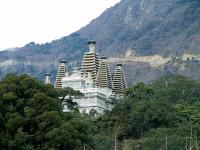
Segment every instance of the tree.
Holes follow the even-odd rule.
[[[187,103],[191,103],[191,104],[196,102],[199,101],[200,93],[200,85],[198,82],[191,80],[187,79],[187,78],[180,75],[173,75],[169,74],[171,75],[167,75],[156,81],[151,84],[151,88],[152,87],[159,98],[164,100],[168,100],[171,102],[175,103],[179,101],[181,101]]]
[[[78,104],[72,100],[74,99],[72,98],[78,98],[84,96],[80,91],[76,90],[72,89],[74,88],[67,87],[65,88],[64,88],[60,90],[58,90],[59,95],[59,99],[60,99],[63,105],[68,105],[66,106],[70,109],[72,109]]]
[[[128,98],[138,100],[157,100],[157,98],[154,92],[153,88],[149,87],[151,86],[146,85],[143,83],[138,83],[138,84],[134,86],[127,89],[125,93],[125,97]]]
[[[36,149],[81,149],[86,140],[87,142],[89,136],[82,136],[90,134],[89,128],[83,117],[78,112],[74,113],[64,113],[62,110],[62,104],[58,97],[59,93],[53,87],[49,85],[45,85],[41,82],[27,75],[20,75],[10,74],[3,79],[0,83],[0,145],[0,149],[16,149],[14,150]],[[81,95],[81,93],[77,91],[73,91],[72,89],[68,89],[63,92],[64,96],[69,95],[69,97]],[[74,123],[73,118],[78,118],[83,121],[79,123]],[[82,129],[87,129],[83,133]]]

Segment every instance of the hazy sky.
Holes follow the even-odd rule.
[[[102,13],[105,9],[111,7],[121,0],[0,0],[0,50],[11,47],[15,47],[22,46],[32,41],[39,43],[49,42],[53,40],[69,34],[88,24],[92,19],[94,19]]]

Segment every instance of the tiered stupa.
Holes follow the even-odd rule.
[[[57,74],[56,80],[54,86],[56,89],[62,89],[62,82],[61,81],[64,76],[65,78],[66,70],[66,61],[62,60],[60,63]]]
[[[84,74],[87,78],[88,73],[91,73],[92,79],[94,83],[96,83],[97,71],[98,73],[99,65],[99,58],[98,54],[95,53],[95,50],[96,42],[92,40],[91,39],[88,43],[89,51],[84,54],[84,57],[82,62],[81,71],[83,76]]]
[[[100,64],[97,76],[96,85],[97,87],[104,88],[108,88],[112,89],[112,82],[110,70],[106,61],[106,57],[102,57],[100,61]]]
[[[122,64],[119,63],[115,69],[113,79],[113,93],[116,95],[123,95],[127,87],[126,84],[126,82],[122,67]]]

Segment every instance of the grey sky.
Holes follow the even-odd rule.
[[[105,9],[111,7],[121,0],[0,0],[0,50],[11,47],[15,47],[22,46],[27,43],[33,41],[39,43],[49,42],[53,40],[69,34],[88,24],[92,19],[94,19],[102,13]]]

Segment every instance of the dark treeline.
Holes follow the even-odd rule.
[[[200,145],[200,83],[188,79],[182,76],[176,75],[168,75],[149,84],[139,83],[126,91],[124,99],[115,103],[112,111],[105,114],[97,118],[84,114],[80,114],[75,104],[71,99],[72,96],[81,96],[81,93],[69,88],[57,92],[51,85],[45,85],[39,81],[27,75],[21,75],[9,74],[0,83],[0,149],[5,150],[44,150],[48,149],[55,150],[59,149],[62,150],[105,150],[114,149],[116,144],[117,149],[134,150],[145,150],[168,149],[178,150],[189,149],[190,145],[194,149],[198,149]],[[69,95],[69,99],[65,101],[68,105],[72,112],[62,113],[62,104],[63,100],[57,97],[66,95]]]

